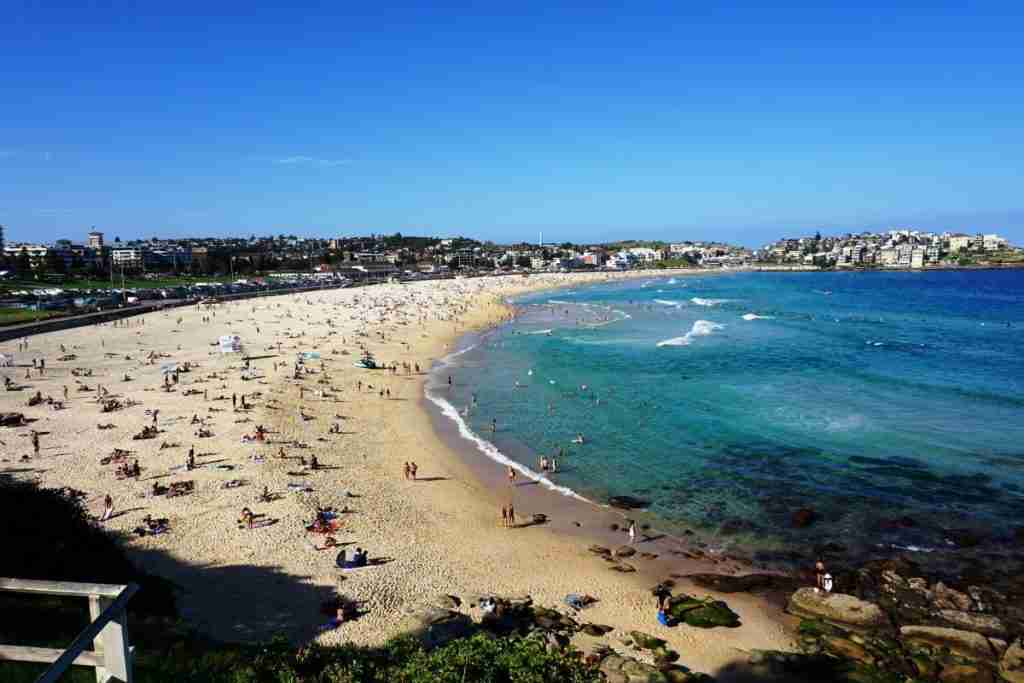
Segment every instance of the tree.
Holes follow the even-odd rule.
[[[15,262],[15,271],[19,277],[27,277],[31,275],[32,269],[31,261],[26,247],[22,247]]]
[[[119,244],[121,241],[119,236],[115,236],[114,242]]]
[[[48,249],[45,258],[46,266],[46,270],[53,273],[64,273],[66,269],[63,257],[56,251],[52,249]]]

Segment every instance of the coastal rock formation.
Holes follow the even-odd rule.
[[[792,595],[786,610],[790,613],[801,617],[822,620],[855,630],[872,630],[888,627],[888,620],[878,605],[857,598],[853,596],[835,593],[828,593],[811,588],[801,588]]]
[[[1024,683],[1024,642],[1020,639],[1018,639],[1009,646],[1001,660],[999,667],[999,672],[1001,676],[1011,683]]]
[[[905,626],[900,629],[900,636],[903,643],[910,646],[923,646],[935,649],[943,649],[970,659],[993,662],[998,661],[1006,649],[1006,642],[987,638],[979,634],[955,629],[930,626]]]

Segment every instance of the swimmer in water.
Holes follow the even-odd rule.
[[[584,437],[582,433],[578,433],[576,437],[576,438],[573,439],[573,443],[578,444],[583,444],[585,441]]]

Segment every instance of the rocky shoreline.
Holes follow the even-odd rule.
[[[496,609],[476,622],[458,608],[477,607],[484,598],[445,596],[410,613],[407,632],[419,634],[426,646],[438,646],[481,630],[496,636],[521,635],[542,640],[547,648],[575,654],[600,671],[608,683],[683,683],[719,680],[744,681],[841,681],[865,683],[1024,683],[1024,578],[998,588],[988,585],[956,586],[921,575],[920,567],[903,557],[868,564],[840,577],[850,593],[820,591],[811,587],[796,587],[800,579],[768,574],[731,575],[699,574],[679,577],[718,593],[788,594],[787,612],[800,619],[798,630],[800,652],[751,650],[745,663],[737,662],[716,673],[716,677],[690,671],[679,663],[680,654],[668,648],[665,640],[639,631],[620,633],[608,626],[585,622],[585,610],[567,613],[535,605],[530,597],[495,598]],[[724,601],[685,595],[667,597],[676,584],[669,580],[652,588],[651,594],[667,596],[665,610],[671,624],[683,628],[734,628],[740,621]]]

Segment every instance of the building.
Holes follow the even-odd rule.
[[[88,233],[87,246],[91,249],[102,250],[104,246],[104,233],[96,231],[92,231]]]
[[[143,249],[131,247],[133,248],[116,248],[111,251],[111,256],[113,268],[126,271],[133,270],[141,270],[144,266],[145,253]]]
[[[4,253],[8,258],[17,259],[23,252],[27,254],[32,268],[37,268],[44,262],[49,251],[49,248],[43,245],[21,244],[16,243],[4,246]]]
[[[996,251],[1007,248],[1007,242],[1005,238],[1001,238],[996,234],[986,234],[981,240],[982,248],[986,251]],[[0,236],[1,240],[3,236]]]
[[[919,269],[924,267],[925,258],[926,254],[926,250],[922,248],[914,248],[911,252],[911,262],[910,264],[911,268]]]
[[[968,249],[971,245],[973,237],[958,234],[950,236],[949,241],[949,252],[955,254],[962,250]]]

